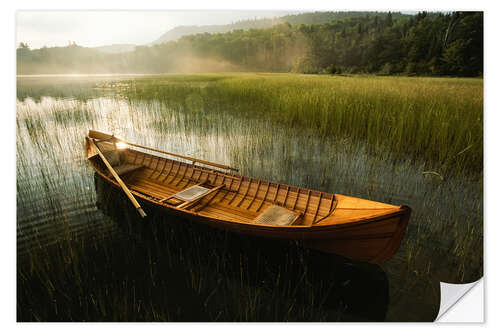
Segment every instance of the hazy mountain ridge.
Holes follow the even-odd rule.
[[[234,31],[232,30],[266,29],[278,24],[287,23],[291,24],[292,26],[302,24],[322,24],[337,20],[343,20],[353,18],[379,16],[387,16],[389,12],[374,12],[350,11],[348,12],[312,12],[297,14],[286,15],[281,17],[245,20],[239,21],[231,24],[221,25],[189,26],[178,26],[168,31],[162,35],[156,40],[148,45],[152,45],[164,43],[177,40],[183,36],[204,33],[224,33]],[[413,15],[407,14],[403,14],[399,12],[390,13],[394,19],[406,17],[410,17]]]
[[[294,14],[288,15],[281,17],[282,20],[292,25],[292,26],[302,24],[321,24],[328,23],[332,21],[340,21],[355,18],[367,18],[377,16],[382,17],[386,17],[390,13],[393,19],[409,18],[415,15],[408,14],[404,14],[400,12],[394,12],[386,11],[388,12],[368,11],[331,11],[321,12],[315,11],[317,12],[310,12],[298,14]],[[429,14],[432,16],[432,13]]]
[[[277,24],[284,23],[280,18],[273,18],[271,19],[265,19],[245,20],[230,24],[222,25],[189,26],[178,26],[168,31],[162,35],[156,40],[149,44],[150,45],[165,43],[170,41],[174,41],[184,36],[203,33],[224,33],[241,29],[245,30],[252,29],[265,29]]]

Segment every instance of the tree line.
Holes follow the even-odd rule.
[[[207,33],[184,36],[176,41],[148,46],[139,46],[132,52],[116,54],[105,54],[96,50],[72,44],[65,47],[44,48],[32,50],[22,42],[17,50],[18,74],[65,73],[161,73],[191,71],[250,71],[316,73],[362,73],[420,75],[481,76],[483,72],[483,12],[421,13],[414,15],[406,15],[387,13],[376,15],[357,15],[320,24],[293,24],[289,22],[264,29],[235,30],[224,33]]]
[[[281,17],[252,19],[238,21],[230,24],[220,25],[186,26],[178,26],[166,32],[151,44],[165,43],[172,40],[176,40],[185,35],[190,35],[202,33],[224,33],[240,29],[244,30],[255,29],[266,29],[278,24],[288,23],[293,26],[300,24],[322,24],[337,20],[341,20],[358,17],[382,16],[387,14],[386,12],[362,11],[345,11],[339,12],[327,11],[325,12],[310,12],[286,15]],[[395,18],[410,17],[411,15],[398,12],[394,12],[390,14]]]

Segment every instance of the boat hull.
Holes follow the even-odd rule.
[[[297,226],[293,227],[281,227],[232,222],[192,213],[163,205],[159,205],[152,200],[140,193],[134,192],[140,203],[162,209],[163,213],[201,223],[217,229],[253,237],[257,237],[299,241],[308,248],[345,257],[354,260],[378,264],[389,260],[399,248],[406,231],[411,211],[409,207],[403,205],[403,210],[389,215],[347,224],[318,226],[311,228]],[[119,189],[120,187],[118,183],[98,170],[95,170],[97,174],[107,183]]]

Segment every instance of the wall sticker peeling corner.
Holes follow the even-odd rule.
[[[441,299],[439,312],[435,320],[437,322],[463,322],[480,323],[484,322],[484,284],[483,277],[477,281],[466,284],[453,284],[440,282]]]

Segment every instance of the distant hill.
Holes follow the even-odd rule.
[[[376,16],[382,17],[386,17],[390,12],[365,11],[344,11],[342,12],[314,12],[297,14],[293,15],[289,15],[281,17],[282,20],[292,25],[292,26],[302,24],[322,24],[327,23],[333,21],[339,21],[354,18],[368,18]],[[392,19],[408,18],[414,16],[409,14],[403,14],[399,12],[391,12]]]
[[[151,43],[150,45],[165,43],[170,41],[174,41],[185,35],[191,35],[203,33],[226,33],[234,30],[263,29],[271,27],[271,26],[286,22],[278,18],[272,18],[270,19],[259,19],[239,21],[235,23],[223,25],[190,26],[178,26],[168,31],[162,35],[156,40]]]
[[[223,25],[189,26],[179,26],[172,29],[163,34],[156,40],[148,45],[159,44],[177,40],[184,36],[205,33],[223,33],[230,32],[234,30],[264,29],[269,28],[277,24],[288,23],[293,26],[301,24],[322,24],[337,20],[343,20],[353,18],[357,18],[378,16],[383,17],[387,16],[388,12],[374,12],[349,11],[345,12],[315,12],[287,15],[282,17],[246,20],[239,21],[235,23]],[[394,19],[398,19],[413,16],[409,14],[404,14],[397,12],[390,13]]]
[[[116,53],[120,53],[131,52],[135,51],[136,45],[132,44],[111,44],[113,45],[109,45],[97,47],[93,47],[92,49],[99,51],[103,53],[112,53],[110,54]]]

